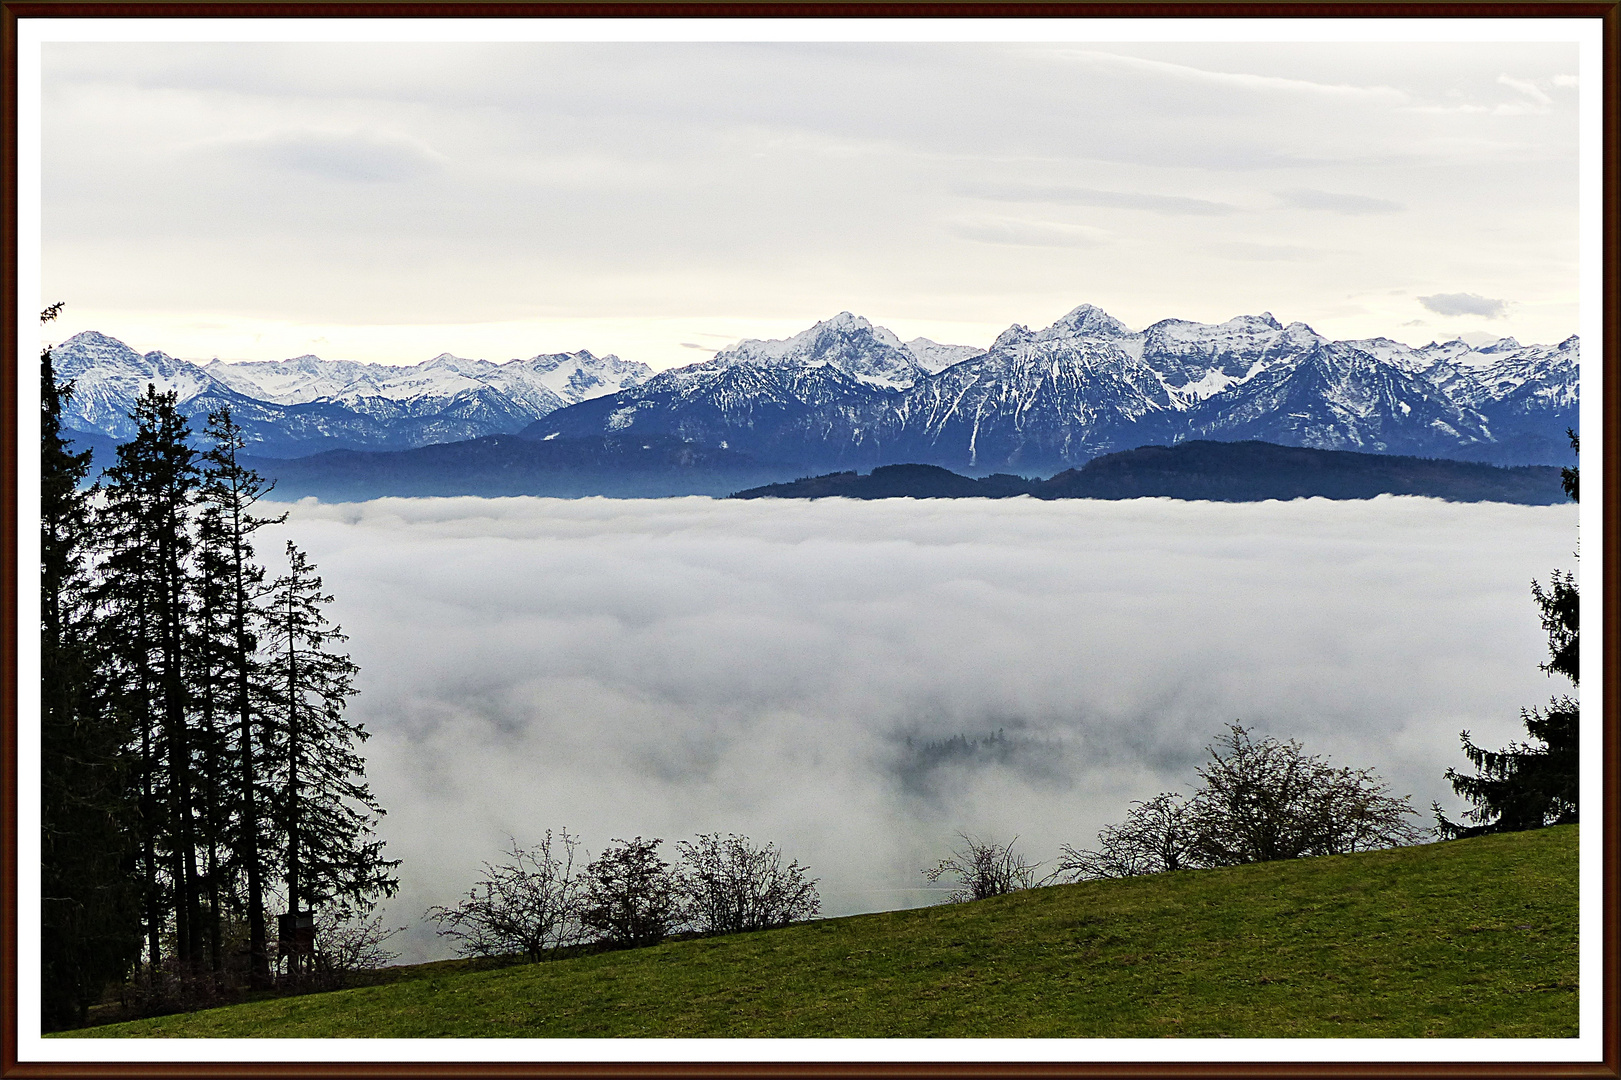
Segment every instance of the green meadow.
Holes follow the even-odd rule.
[[[1577,826],[1569,826],[1383,851],[1042,888],[983,901],[817,921],[772,931],[669,942],[661,946],[504,967],[451,961],[394,969],[378,984],[74,1031],[72,1037],[300,1037],[304,1038],[425,1037],[1569,1037],[1577,1035]]]

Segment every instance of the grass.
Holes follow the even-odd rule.
[[[824,920],[773,931],[670,943],[656,947],[482,971],[440,964],[401,970],[391,983],[80,1030],[73,1037],[1395,1037],[1574,1037],[1577,1033],[1577,827],[1569,826],[1396,850],[1038,889],[975,903]]]

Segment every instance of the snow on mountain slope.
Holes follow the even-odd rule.
[[[326,361],[314,355],[307,355],[280,361],[262,361],[229,363],[216,359],[203,366],[203,370],[214,379],[249,397],[282,405],[299,404],[322,399],[333,400],[346,387],[369,383],[376,374],[375,365],[344,361]],[[376,396],[382,396],[381,388],[376,388]]]
[[[622,360],[612,353],[599,358],[585,349],[572,353],[543,354],[501,366],[516,376],[519,371],[570,404],[616,392],[643,383],[655,373],[646,363]]]
[[[631,430],[668,433],[781,459],[847,466],[912,461],[980,471],[1080,463],[1101,452],[1193,438],[1264,439],[1295,445],[1515,461],[1564,461],[1560,436],[1578,388],[1575,338],[1557,347],[1523,347],[1505,340],[1476,351],[1461,343],[1415,349],[1386,338],[1332,343],[1302,322],[1283,324],[1268,312],[1212,325],[1169,319],[1135,332],[1096,307],[1083,304],[1042,330],[1012,325],[986,350],[947,354],[926,340],[906,345],[920,374],[909,373],[892,336],[848,312],[784,340],[743,342],[709,361],[662,373],[632,391],[551,414],[524,434],[538,436]],[[843,379],[809,380],[811,372],[839,373]]]
[[[443,354],[421,365],[395,366],[332,363],[308,356],[273,363],[192,365],[160,353],[139,354],[104,334],[81,334],[58,347],[59,370],[78,383],[68,425],[127,437],[125,411],[149,380],[178,393],[194,410],[226,403],[242,414],[263,452],[287,455],[341,446],[393,449],[516,431],[530,438],[661,435],[751,455],[758,460],[847,467],[914,461],[976,471],[1062,468],[1114,450],[1200,438],[1259,439],[1290,445],[1471,458],[1507,464],[1569,463],[1565,428],[1575,426],[1579,388],[1579,341],[1526,346],[1506,337],[1474,348],[1459,340],[1414,347],[1383,337],[1333,343],[1302,322],[1283,324],[1269,313],[1239,316],[1215,325],[1169,318],[1136,332],[1094,305],[1082,304],[1041,330],[1012,325],[987,350],[899,337],[847,311],[780,341],[744,340],[699,363],[661,372],[590,352],[547,354],[501,364]]]
[[[945,368],[984,353],[985,349],[972,346],[940,344],[922,336],[905,343],[905,347],[909,350],[920,368],[928,374],[936,374]]]
[[[927,372],[910,350],[890,331],[848,312],[841,313],[787,339],[771,340],[746,339],[721,351],[702,366],[747,364],[766,367],[807,367],[830,366],[863,383],[886,388],[909,387]]]
[[[1468,448],[1491,440],[1484,416],[1452,400],[1427,380],[1344,342],[1319,345],[1292,364],[1278,364],[1229,391],[1200,403],[1191,418],[1195,436],[1223,439],[1252,439],[1317,448],[1442,456],[1446,451]]]
[[[949,460],[973,469],[989,465],[1040,469],[1090,456],[1109,447],[1127,431],[1143,429],[1175,407],[1155,372],[1111,340],[1113,327],[1085,318],[1061,323],[1035,333],[1017,325],[1002,334],[987,353],[952,366],[911,388],[885,419],[885,442],[914,449],[915,458],[934,464]],[[1102,340],[1088,335],[1102,331]]]
[[[126,414],[149,383],[164,391],[174,390],[199,429],[208,410],[225,405],[233,409],[257,451],[292,453],[339,447],[396,448],[517,431],[548,412],[639,383],[653,373],[649,366],[586,352],[546,354],[502,364],[444,354],[417,365],[386,365],[324,360],[312,355],[271,362],[193,364],[158,352],[142,355],[108,335],[85,331],[58,345],[53,352],[60,378],[74,380],[75,390],[64,421],[73,428],[127,438],[134,430]]]
[[[540,415],[553,409],[634,385],[653,374],[648,365],[626,362],[612,355],[599,358],[587,351],[543,355],[501,364],[443,354],[418,365],[385,365],[323,360],[312,355],[276,362],[226,363],[215,359],[204,370],[247,396],[287,405],[322,400],[351,403],[383,397],[397,401],[448,401],[476,387],[493,387]]]
[[[180,401],[190,400],[206,392],[230,389],[198,366],[156,350],[142,355],[119,340],[91,330],[78,334],[52,350],[57,382],[72,382],[73,390],[63,419],[68,426],[87,431],[98,431],[123,439],[134,433],[134,426],[126,414],[150,384],[161,392],[175,391]]]

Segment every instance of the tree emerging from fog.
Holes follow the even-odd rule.
[[[1474,744],[1467,729],[1461,733],[1463,752],[1476,771],[1471,776],[1450,768],[1444,774],[1456,793],[1472,804],[1457,823],[1448,819],[1438,803],[1432,805],[1440,834],[1447,839],[1579,823],[1580,710],[1578,700],[1567,694],[1552,698],[1545,708],[1521,709],[1522,720],[1531,742],[1515,742],[1495,752]],[[1566,677],[1574,687],[1579,685],[1580,596],[1575,574],[1555,569],[1546,590],[1534,579],[1530,587],[1548,638],[1549,660],[1539,666],[1546,674]],[[1579,492],[1579,470],[1573,467],[1562,470],[1564,490],[1575,501]],[[1569,434],[1572,450],[1579,450],[1579,438],[1573,430]]]

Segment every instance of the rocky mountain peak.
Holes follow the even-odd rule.
[[[832,367],[865,383],[890,387],[908,387],[927,372],[893,331],[875,326],[866,319],[846,311],[785,339],[745,339],[721,351],[702,367],[748,365],[773,368]]]
[[[1077,306],[1041,333],[1043,337],[1073,336],[1084,337],[1104,337],[1109,338],[1125,336],[1133,333],[1125,325],[1096,306],[1087,303]]]
[[[1001,333],[992,344],[992,351],[999,349],[1015,346],[1030,339],[1033,335],[1027,327],[1021,324],[1014,324]]]

